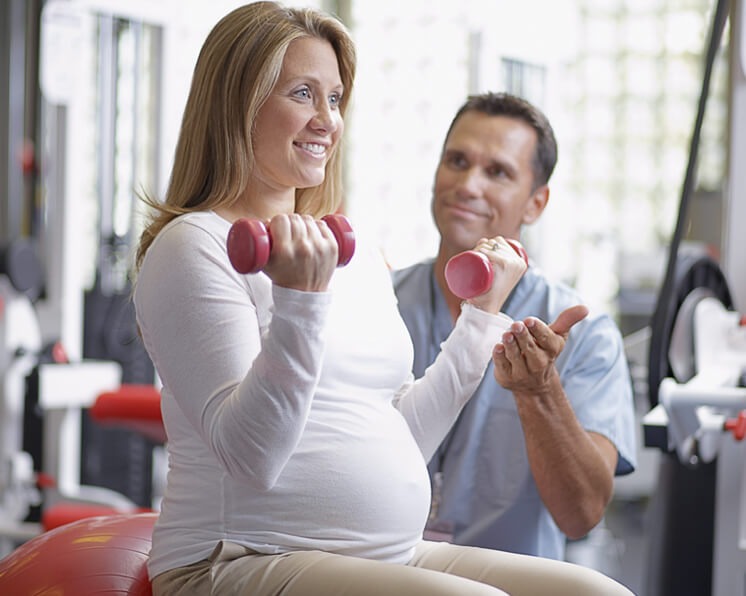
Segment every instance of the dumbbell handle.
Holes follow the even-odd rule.
[[[453,294],[462,299],[469,299],[485,293],[491,288],[494,277],[494,270],[487,256],[478,251],[472,250],[457,254],[448,261],[445,268],[445,278],[449,288]],[[511,239],[505,239],[510,245],[525,261],[528,266],[528,256],[525,249],[518,241]]]
[[[261,220],[249,218],[242,218],[235,221],[231,227],[227,240],[227,250],[230,261],[235,270],[243,274],[260,272],[268,262],[271,251],[271,236],[268,228]],[[355,239],[353,230],[347,218],[340,214],[330,214],[321,218],[329,227],[334,235],[338,245],[338,266],[346,265],[351,260],[355,250]]]

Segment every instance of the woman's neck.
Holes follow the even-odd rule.
[[[263,193],[259,195],[247,192],[232,205],[219,207],[214,210],[218,215],[232,223],[241,218],[249,218],[269,221],[276,215],[287,213],[293,213],[295,209],[295,189],[279,193]]]

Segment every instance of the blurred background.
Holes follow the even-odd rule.
[[[453,114],[469,93],[504,90],[523,96],[542,108],[553,123],[559,144],[559,161],[552,180],[549,208],[538,225],[525,230],[530,255],[547,270],[574,284],[592,304],[615,312],[626,333],[636,330],[651,312],[676,216],[702,78],[703,56],[714,3],[710,0],[533,0],[522,3],[499,0],[430,1],[344,0],[287,3],[324,8],[339,15],[352,32],[360,55],[352,108],[346,123],[346,211],[358,227],[376,237],[391,267],[401,267],[436,253],[437,234],[430,216],[431,188],[442,142]],[[69,135],[65,159],[76,180],[67,181],[84,209],[77,216],[79,230],[94,229],[98,220],[101,160],[112,161],[109,186],[113,186],[113,232],[120,237],[141,223],[134,191],[141,188],[163,196],[198,48],[217,19],[242,2],[230,0],[46,0],[42,16],[40,70],[44,103],[40,116],[51,132],[55,109],[64,104]],[[696,225],[707,229],[691,230],[692,239],[705,239],[717,251],[720,243],[721,192],[727,164],[727,51],[719,52],[703,133],[697,181]],[[45,196],[41,194],[31,215],[44,217]],[[98,254],[98,234],[91,233],[87,255]],[[90,279],[96,267],[94,261],[83,265]],[[52,159],[53,147],[40,148]]]
[[[523,240],[531,257],[546,271],[576,287],[592,307],[611,312],[626,339],[640,421],[639,471],[618,480],[614,500],[605,521],[585,539],[571,543],[567,557],[615,576],[640,595],[657,596],[646,588],[650,549],[650,530],[657,522],[651,502],[658,486],[660,450],[643,446],[642,417],[648,412],[647,357],[650,328],[677,216],[702,84],[704,56],[716,2],[709,0],[387,0],[320,0],[285,4],[322,8],[338,15],[355,38],[360,62],[346,124],[345,209],[358,233],[374,238],[392,268],[402,267],[437,253],[437,233],[430,214],[431,189],[440,149],[452,117],[468,94],[490,90],[517,93],[542,108],[552,122],[559,144],[559,161],[552,179],[549,207],[538,224],[526,230]],[[38,60],[12,59],[14,38],[4,41],[7,105],[11,109],[19,100],[34,107],[6,120],[4,133],[24,140],[18,151],[25,161],[22,178],[6,167],[9,197],[23,197],[0,203],[1,238],[35,237],[41,246],[48,294],[36,304],[45,341],[60,337],[72,361],[86,356],[86,297],[92,290],[126,293],[134,245],[144,221],[138,192],[164,196],[183,110],[199,48],[215,22],[242,1],[222,0],[7,0],[3,15],[10,29],[38,39]],[[727,25],[713,68],[683,249],[700,251],[718,260],[726,243],[731,41]],[[83,459],[83,473],[97,464]]]

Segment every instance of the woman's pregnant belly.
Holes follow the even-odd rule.
[[[311,416],[300,444],[273,488],[268,492],[249,495],[235,495],[236,503],[243,501],[249,508],[245,511],[233,511],[241,528],[256,540],[279,546],[280,550],[315,549],[385,560],[401,560],[420,538],[429,511],[430,487],[425,462],[403,418],[391,405],[380,410],[365,408],[351,412],[339,407],[321,416]]]

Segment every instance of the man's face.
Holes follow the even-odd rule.
[[[534,190],[534,175],[531,165],[537,141],[536,133],[531,126],[520,120],[505,116],[492,116],[476,111],[465,112],[457,121],[447,139],[435,179],[432,212],[441,236],[442,248],[450,255],[473,248],[482,237],[490,238],[499,235],[515,239],[519,238],[521,224],[534,222],[544,208],[548,194],[547,186]]]

